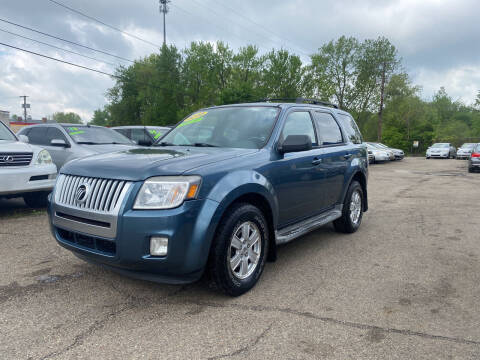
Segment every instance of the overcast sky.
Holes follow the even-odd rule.
[[[403,61],[403,65],[415,84],[423,87],[422,97],[429,99],[442,85],[454,99],[471,105],[480,87],[480,22],[478,18],[480,7],[478,0],[296,0],[172,0],[167,20],[167,41],[183,49],[193,40],[211,41],[222,40],[234,48],[254,43],[263,51],[283,47],[300,55],[304,61],[324,43],[343,35],[364,39],[385,36],[396,46]],[[0,45],[0,109],[22,115],[20,95],[28,95],[32,116],[37,119],[61,110],[77,112],[85,122],[90,120],[94,110],[103,106],[107,101],[104,94],[114,83],[109,77],[59,63]],[[47,0],[0,0],[0,18],[117,55],[126,59],[136,59],[155,51],[157,47],[140,41],[80,16]],[[92,1],[70,0],[55,0],[155,44],[162,44],[162,21],[158,9],[158,0],[102,0]],[[19,47],[110,73],[114,72],[115,66],[70,54],[0,31],[0,42]],[[87,55],[109,63],[129,65],[129,62],[74,46],[0,21],[0,29],[8,31]]]

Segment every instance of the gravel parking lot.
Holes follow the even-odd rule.
[[[0,203],[0,352],[2,359],[64,359],[81,358],[114,359],[132,358],[165,359],[480,359],[480,206],[480,174],[467,174],[465,161],[408,158],[403,161],[371,166],[369,188],[370,208],[358,233],[347,236],[335,233],[330,225],[280,248],[278,262],[268,264],[260,282],[252,291],[239,298],[229,298],[208,289],[205,281],[185,286],[160,285],[125,278],[81,261],[55,243],[50,234],[45,213],[25,212],[20,200],[8,202],[15,207],[15,216],[7,216],[7,201]]]

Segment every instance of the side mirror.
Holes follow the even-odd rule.
[[[28,136],[24,135],[18,135],[18,137],[20,141],[25,143],[29,143],[29,139]]]
[[[71,146],[64,141],[66,140],[60,139],[52,139],[50,143],[51,146],[62,147],[66,148]]]
[[[151,146],[153,144],[152,141],[148,140],[144,140],[146,139],[142,140],[138,140],[137,144],[141,146]]]
[[[292,152],[297,152],[311,150],[312,148],[312,141],[309,135],[288,135],[284,141],[278,146],[278,151],[282,154]]]

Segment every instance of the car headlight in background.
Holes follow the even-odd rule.
[[[135,202],[134,209],[168,209],[180,206],[185,200],[194,199],[196,198],[200,186],[201,178],[198,176],[161,176],[157,177],[153,177],[145,181],[138,194]]]
[[[38,154],[35,163],[35,165],[47,165],[52,164],[52,159],[48,151],[46,150],[41,150]]]

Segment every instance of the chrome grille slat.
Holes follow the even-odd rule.
[[[33,157],[33,153],[0,153],[0,167],[21,166],[29,166],[32,161]]]
[[[85,177],[60,174],[56,191],[55,200],[57,204],[84,211],[101,214],[114,214],[118,213],[119,207],[128,190],[131,183],[123,180],[106,179],[91,177]],[[83,184],[87,184],[89,188],[89,192],[87,196],[87,200],[80,204],[75,198],[78,187]]]

